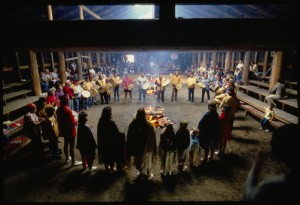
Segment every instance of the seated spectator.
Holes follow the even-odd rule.
[[[274,100],[278,100],[284,98],[286,94],[286,87],[284,83],[281,79],[278,79],[276,84],[271,88],[269,92],[271,93],[265,98],[265,99],[266,102],[271,103],[269,102],[274,102]]]
[[[268,106],[265,110],[265,116],[260,120],[261,126],[261,128],[259,129],[266,130],[266,132],[269,132],[269,126],[270,122],[274,119],[275,115],[275,111],[273,109],[275,105],[274,103],[269,103],[269,108]]]

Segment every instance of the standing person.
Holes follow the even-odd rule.
[[[162,85],[166,82],[166,78],[163,77],[161,73],[160,73],[158,78],[155,79],[155,83],[157,92],[157,103],[164,102],[164,98],[165,86]]]
[[[129,125],[127,136],[127,155],[130,163],[130,157],[134,155],[134,163],[138,172],[138,176],[142,176],[142,177],[146,175],[149,181],[153,177],[153,173],[151,172],[153,164],[156,161],[157,151],[156,134],[155,129],[152,123],[148,122],[146,118],[146,113],[144,108],[139,108],[134,119],[133,119]]]
[[[27,112],[24,116],[24,134],[30,138],[31,140],[32,147],[34,156],[35,158],[40,159],[44,157],[43,144],[42,145],[41,132],[41,125],[45,120],[45,118],[38,117],[36,114],[36,105],[32,103],[31,103],[26,106]]]
[[[275,116],[275,112],[273,108],[274,108],[275,104],[273,103],[269,103],[269,108],[268,106],[265,110],[265,115],[260,121],[261,125],[260,129],[262,130],[266,130],[264,131],[269,132],[270,121],[271,122],[274,118]]]
[[[300,192],[299,183],[299,152],[300,148],[299,137],[296,133],[299,132],[299,125],[295,124],[288,124],[283,126],[276,129],[272,136],[270,146],[271,144],[271,152],[266,150],[260,150],[257,155],[256,160],[253,165],[248,175],[246,182],[244,196],[244,200],[250,201],[261,202],[264,204],[278,203],[280,200],[280,203],[293,202],[299,201]],[[259,183],[259,179],[261,178],[261,174],[268,157],[271,153],[272,158],[273,158],[285,168],[284,175],[270,177],[266,180]]]
[[[178,91],[177,87],[175,87],[179,84],[181,84],[181,76],[180,78],[179,73],[180,72],[176,71],[174,76],[173,74],[171,78],[172,92],[171,100],[173,103],[174,99],[176,101],[178,101],[177,97]]]
[[[147,90],[143,89],[143,85],[148,82],[148,80],[145,76],[144,73],[140,73],[142,74],[137,78],[137,83],[139,90],[139,101],[143,100],[142,99],[142,97],[144,102],[146,101],[145,96],[146,98],[146,91]]]
[[[125,73],[125,77],[122,81],[122,85],[124,89],[125,97],[124,103],[126,103],[127,97],[128,92],[130,97],[130,101],[132,104],[132,93],[131,88],[130,90],[128,86],[132,84],[133,86],[133,82],[132,78],[129,77],[128,73]]]
[[[121,79],[120,78],[117,73],[118,72],[114,72],[114,73],[111,79],[113,84],[114,99],[115,103],[116,101],[120,102],[119,89],[120,85],[119,83]]]
[[[208,162],[208,159],[213,160],[214,154],[215,149],[218,148],[218,143],[220,140],[221,131],[219,116],[217,112],[217,108],[216,103],[213,101],[208,103],[208,111],[203,115],[198,124],[199,133],[200,145],[204,150],[205,151],[205,155],[203,160],[205,163]],[[210,150],[210,158],[208,158],[209,152]]]
[[[76,79],[75,81],[74,79],[72,86],[72,87],[74,91],[73,97],[74,95],[73,101],[74,105],[74,109],[78,114],[79,112],[82,108],[82,93],[81,95],[82,90],[83,90],[81,86]]]
[[[190,142],[191,140],[190,147],[189,156],[190,166],[193,167],[197,166],[199,165],[198,160],[199,162],[200,150],[200,146],[198,134],[199,133],[198,129],[193,128],[190,132]]]
[[[181,121],[178,129],[175,136],[175,142],[177,150],[178,167],[179,171],[186,171],[188,167],[187,166],[187,162],[189,149],[190,143],[190,133],[187,127],[188,126],[188,122],[184,121]]]
[[[84,171],[88,166],[90,172],[91,172],[97,169],[97,167],[93,165],[93,160],[94,162],[97,146],[93,134],[90,127],[87,124],[88,119],[88,115],[86,112],[82,111],[79,114],[78,119],[77,140],[77,144],[76,148],[79,149],[81,156],[83,168]]]
[[[125,139],[121,138],[121,135],[118,128],[116,124],[112,118],[112,108],[109,106],[103,108],[101,116],[98,122],[97,129],[98,151],[99,161],[101,160],[104,164],[106,172],[109,173],[113,173],[115,169],[115,162],[117,165],[117,169],[120,171],[123,167],[123,162],[121,156],[120,158],[120,153],[121,153],[123,149],[122,144]]]
[[[56,159],[61,159],[61,151],[59,151],[58,144],[59,135],[58,124],[55,114],[55,108],[53,107],[47,107],[45,110],[46,114],[47,112],[47,117],[45,123],[45,131],[43,134],[47,135],[47,139],[49,139],[49,148],[52,153],[53,157]]]
[[[63,90],[66,96],[67,94],[70,100],[69,101],[69,108],[72,110],[74,110],[73,96],[74,92],[73,88],[71,86],[71,81],[69,80],[67,80],[64,87],[63,86]]]
[[[76,161],[75,160],[74,148],[76,135],[76,130],[75,126],[77,125],[77,122],[74,117],[72,111],[68,106],[69,104],[69,100],[70,100],[68,96],[64,96],[60,97],[61,106],[58,108],[56,113],[57,115],[58,126],[60,135],[64,138],[64,152],[66,159],[66,163],[72,162],[71,166],[77,166],[82,164],[82,162]]]
[[[225,154],[226,146],[228,141],[230,141],[232,135],[231,122],[230,115],[230,111],[231,107],[226,104],[223,104],[222,111],[219,117],[220,121],[221,134],[219,151],[219,155],[222,156]]]
[[[101,104],[104,104],[104,100],[106,105],[107,104],[109,104],[108,99],[108,95],[106,89],[106,83],[107,83],[105,78],[103,78],[103,74],[99,74],[99,79],[97,80],[97,84],[99,87],[100,98]]]
[[[91,92],[91,82],[89,81],[89,77],[85,77],[85,81],[83,83],[83,87],[82,85],[83,90],[85,90]],[[85,98],[84,101],[84,109],[90,109],[92,101],[92,99],[90,95],[89,97]]]
[[[206,72],[203,77],[202,81],[205,86],[206,87],[202,88],[202,99],[201,101],[203,104],[204,100],[205,93],[207,93],[207,100],[210,100],[210,91],[209,87],[210,83],[210,78],[209,80],[208,75]]]
[[[271,103],[270,102],[274,103],[274,100],[278,100],[283,98],[286,94],[286,87],[284,83],[281,79],[278,79],[276,84],[271,88],[269,92],[271,93],[267,96],[266,95],[265,102]]]
[[[187,80],[188,96],[188,101],[193,102],[194,102],[194,93],[196,82],[196,78],[195,78],[193,73],[192,72]]]
[[[165,177],[167,173],[170,175],[172,175],[172,165],[174,162],[176,149],[175,140],[175,132],[172,124],[171,123],[167,123],[161,133],[160,138],[159,146],[160,150],[161,164],[161,172]]]

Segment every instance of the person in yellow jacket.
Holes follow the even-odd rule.
[[[188,101],[193,102],[194,102],[194,93],[196,82],[196,78],[195,78],[193,73],[191,73],[189,78],[187,79],[188,95]]]
[[[178,90],[176,86],[179,84],[181,84],[181,76],[180,78],[179,73],[180,72],[176,71],[174,76],[173,74],[171,78],[172,92],[171,101],[173,102],[174,100],[177,101],[177,96]]]
[[[165,86],[163,86],[166,81],[166,78],[162,76],[162,74],[160,73],[158,78],[155,79],[155,83],[157,92],[157,100],[158,104],[160,102],[164,102],[164,96]]]

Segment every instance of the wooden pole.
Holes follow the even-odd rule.
[[[272,65],[272,69],[270,81],[270,87],[268,88],[272,88],[273,85],[276,84],[277,80],[280,79],[282,68],[283,51],[276,51],[274,56],[273,58]]]
[[[78,72],[78,76],[79,80],[82,80],[83,79],[82,64],[81,53],[79,52],[77,52],[77,62],[78,68],[77,66],[78,71],[76,72]]]
[[[15,53],[16,57],[16,66],[17,74],[19,78],[19,81],[21,81],[22,77],[20,68],[19,57],[17,50]]]
[[[96,61],[98,66],[100,66],[100,53],[98,51],[96,54]]]
[[[83,9],[83,5],[79,5],[79,18],[80,20],[84,20]]]
[[[256,63],[257,63],[258,52],[256,51],[255,50],[253,62]]]
[[[231,66],[230,70],[234,71],[235,69],[235,52],[232,52],[232,59]]]
[[[82,10],[83,10],[89,14],[93,17],[98,20],[103,19],[101,17],[89,9],[85,6],[82,6]]]
[[[263,76],[264,76],[267,70],[268,63],[269,51],[265,51],[264,61],[263,70]]]
[[[244,64],[242,76],[242,81],[244,85],[248,85],[248,77],[249,73],[250,59],[250,51],[246,51],[245,53],[244,60]]]
[[[92,62],[91,52],[88,52],[88,58],[89,56],[87,64],[89,68],[92,68],[93,67]]]
[[[106,65],[106,53],[104,52],[102,52],[102,56],[103,54],[102,59],[103,65]]]
[[[215,70],[216,67],[217,59],[217,52],[215,51],[213,52],[212,53],[212,66]]]
[[[206,52],[203,52],[203,64],[206,68],[207,64],[206,58],[207,54]]]
[[[202,53],[198,52],[198,59],[197,68],[199,68],[201,63],[201,54]]]
[[[55,67],[55,66],[53,54],[53,52],[50,52],[51,65],[52,69],[53,71]]]
[[[228,51],[226,52],[225,63],[225,71],[229,71],[230,69],[230,52]]]
[[[51,21],[53,21],[52,6],[50,4],[47,6],[47,8],[48,20]]]
[[[41,62],[42,66],[41,64],[43,71],[45,68],[45,64],[44,59],[43,52],[40,52],[41,58]]]
[[[61,82],[63,85],[66,81],[67,80],[66,71],[65,59],[64,54],[63,52],[59,51],[58,54],[58,70],[61,81]]]
[[[40,82],[40,78],[39,73],[37,59],[36,52],[29,50],[30,64],[30,69],[32,82],[34,95],[37,96],[41,95],[42,93]]]

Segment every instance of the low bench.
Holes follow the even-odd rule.
[[[15,98],[22,96],[25,98],[26,98],[28,93],[32,92],[32,90],[19,90],[21,91],[16,91],[11,93],[5,94],[3,94],[3,98],[4,104],[5,106],[7,102],[7,100]]]
[[[242,107],[245,111],[245,116],[247,116],[249,112],[250,113],[260,119],[262,119],[265,115],[265,113],[249,105],[245,104],[241,104],[241,109]],[[286,124],[277,120],[272,120],[270,123],[270,125],[277,129],[278,128]]]
[[[22,149],[28,145],[31,141],[32,140],[28,137],[24,135],[19,135],[21,136],[18,136],[9,140],[6,145],[6,146],[3,147],[3,160],[5,161],[17,153]]]
[[[258,110],[262,111],[260,112],[265,112],[265,108],[268,107],[268,104],[258,100],[245,94],[238,91],[237,93],[237,97],[238,99],[246,104],[250,105]],[[276,119],[286,124],[298,124],[298,117],[296,116],[281,110],[276,108],[274,108],[275,112],[275,119]],[[297,114],[296,112],[295,114]]]
[[[249,84],[257,85],[259,89],[260,88],[262,88],[260,87],[265,88],[269,90],[270,85],[271,84],[267,83],[261,81],[253,80],[249,80]]]

